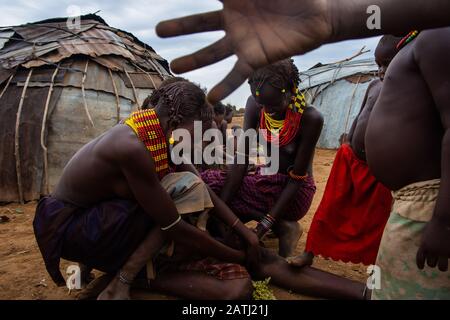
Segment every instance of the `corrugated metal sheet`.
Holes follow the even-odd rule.
[[[304,91],[308,102],[316,107],[323,115],[325,120],[323,130],[317,146],[321,148],[332,149],[337,149],[340,145],[339,140],[342,134],[348,133],[354,120],[359,113],[367,88],[372,80],[376,78],[378,67],[374,59],[365,59],[332,64],[322,66],[301,72],[301,82],[300,89]]]
[[[10,39],[14,34],[16,32],[12,31],[1,31],[0,34],[0,51],[4,46]]]
[[[155,72],[165,78],[171,75],[168,66],[168,62],[161,57],[149,46],[144,44],[131,34],[121,30],[110,27],[99,17],[92,14],[81,19],[81,27],[73,30],[68,28],[66,20],[62,18],[14,27],[2,30],[2,33],[15,32],[19,40],[11,42],[2,42],[3,51],[0,47],[0,64],[5,68],[13,68],[20,65],[26,68],[39,67],[48,64],[55,64],[74,55],[85,55],[93,58],[104,57],[121,57],[140,67],[147,72]],[[122,71],[127,68],[120,66]]]
[[[96,128],[92,127],[88,119],[84,108],[81,90],[77,88],[64,88],[54,111],[49,118],[48,138],[49,170],[49,180],[50,190],[53,190],[57,183],[64,167],[71,158],[82,146],[103,133],[115,125],[118,121],[117,117],[116,100],[112,94],[95,91],[90,90],[86,91],[86,99],[91,116]],[[128,117],[135,106],[129,99],[120,98],[120,120]],[[149,90],[138,90],[138,94],[141,101],[152,92]]]
[[[343,79],[335,82],[333,85],[326,88],[327,84],[314,88],[316,90],[324,90],[318,96],[313,104],[323,115],[325,120],[323,129],[318,144],[318,148],[332,149],[336,149],[340,147],[339,139],[341,135],[348,132],[353,122],[360,110],[365,93],[370,82],[354,84]]]
[[[376,74],[378,67],[374,59],[366,59],[362,60],[348,61],[336,64],[331,64],[315,68],[301,72],[300,77],[302,82],[299,87],[302,90],[345,78],[352,75],[359,74]]]

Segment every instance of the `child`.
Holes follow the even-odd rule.
[[[291,260],[291,264],[296,266],[311,265],[315,254],[338,260],[369,265],[375,262],[382,234],[391,209],[392,197],[389,190],[379,182],[373,176],[366,161],[364,140],[369,117],[381,90],[385,72],[390,63],[397,53],[396,45],[400,39],[392,36],[384,36],[380,41],[376,49],[375,56],[379,69],[379,79],[374,80],[368,87],[360,112],[353,124],[344,144],[339,149],[329,177],[323,198],[315,215],[309,231],[304,255]]]

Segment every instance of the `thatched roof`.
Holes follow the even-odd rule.
[[[161,74],[165,76],[171,75],[167,61],[160,56],[149,46],[142,42],[130,33],[108,26],[101,17],[92,14],[81,17],[79,27],[73,28],[68,22],[68,18],[58,18],[17,26],[0,28],[0,66],[4,69],[10,70],[21,66],[27,68],[59,63],[63,60],[75,55],[85,55],[108,68],[118,71],[123,71],[125,67],[123,59],[127,60],[131,63],[147,72]]]
[[[109,26],[97,15],[81,16],[79,24],[74,29],[67,24],[68,18],[58,18],[17,26],[0,28],[0,168],[0,202],[35,200],[50,192],[57,182],[66,163],[81,146],[110,128],[141,106],[142,101],[165,79],[171,76],[167,62],[150,47],[129,33]]]

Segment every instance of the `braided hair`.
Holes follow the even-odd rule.
[[[169,119],[169,126],[174,129],[185,122],[198,120],[208,124],[212,122],[213,116],[213,111],[211,105],[206,100],[206,96],[203,90],[198,86],[186,80],[187,81],[178,81],[165,86],[160,95],[158,105],[165,109],[166,109]]]
[[[217,115],[225,115],[225,111],[226,111],[225,105],[221,102],[217,102],[214,106],[214,113]]]
[[[173,83],[183,81],[188,81],[188,80],[182,77],[172,77],[165,80],[160,84],[159,88],[153,91],[151,95],[146,98],[143,103],[141,108],[142,110],[154,108],[157,105],[160,98],[163,93],[164,93],[165,87]]]
[[[266,81],[275,87],[280,89],[285,88],[291,90],[299,85],[300,81],[299,70],[295,65],[293,59],[289,58],[289,59],[282,60],[257,70],[251,75],[248,81],[250,85],[260,83]]]

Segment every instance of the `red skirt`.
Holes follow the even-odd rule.
[[[367,163],[357,158],[350,146],[345,144],[338,150],[322,200],[314,217],[309,231],[306,246],[306,251],[329,258],[346,262],[361,263],[368,265],[375,263],[376,258],[384,228],[390,214],[392,203],[392,193],[370,173]]]

